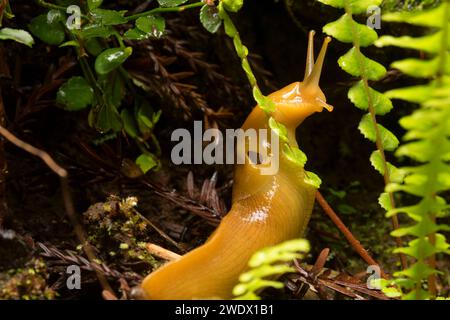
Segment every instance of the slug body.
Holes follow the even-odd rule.
[[[232,297],[232,289],[238,282],[239,275],[246,270],[249,258],[258,250],[302,235],[308,223],[313,207],[316,189],[311,185],[304,182],[305,174],[304,169],[287,158],[281,150],[282,146],[281,140],[279,150],[270,150],[270,153],[279,152],[279,171],[272,175],[261,174],[261,167],[266,163],[258,164],[247,161],[235,168],[231,211],[223,218],[217,229],[205,243],[175,261],[170,262],[146,277],[141,285],[147,299],[212,299],[216,298],[227,299]],[[314,32],[310,32],[307,61],[304,81],[292,84],[268,96],[277,106],[271,117],[286,126],[290,146],[297,146],[295,130],[306,117],[325,108],[331,111],[332,107],[327,104],[325,97],[318,84],[329,37],[325,40],[316,63],[314,63],[313,42]],[[244,123],[242,129],[263,129],[268,128],[267,116],[262,109],[256,106]],[[269,149],[271,140],[267,139],[263,144]],[[255,151],[249,149],[245,142],[246,150]]]

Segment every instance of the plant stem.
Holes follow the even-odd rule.
[[[160,7],[133,15],[125,17],[128,21],[135,20],[138,18],[147,16],[158,13],[173,12],[181,12],[188,9],[199,7],[205,5],[205,3],[201,1],[200,2],[196,2],[194,3],[176,7],[170,7],[166,8],[164,7]]]
[[[357,56],[361,72],[361,77],[367,97],[368,103],[368,109],[374,128],[376,136],[376,147],[380,154],[382,160],[384,172],[383,176],[385,185],[386,186],[391,183],[390,179],[389,170],[386,159],[385,152],[382,142],[380,131],[378,127],[375,110],[371,93],[369,89],[368,78],[366,74],[365,65],[362,59],[362,54],[360,50],[359,36],[354,24],[352,24],[353,41],[353,45],[355,49],[356,56]],[[402,269],[406,269],[408,265],[406,257],[402,252],[399,256],[402,267]],[[345,0],[345,10],[350,19],[353,21],[351,9],[348,3],[348,0]],[[399,228],[398,218],[395,214],[392,218],[392,226],[394,230]],[[388,192],[391,209],[395,208],[395,200],[392,192]],[[397,247],[402,247],[403,243],[402,239],[398,237],[395,238]]]
[[[44,7],[44,8],[60,10],[65,11],[68,9],[65,7],[61,6],[46,2],[47,1],[41,0],[36,0],[36,3],[40,6]]]
[[[342,233],[355,250],[365,262],[369,265],[377,265],[380,269],[381,275],[383,278],[387,278],[386,274],[379,265],[370,255],[367,251],[361,244],[360,242],[351,232],[345,225],[336,213],[331,207],[318,190],[315,197],[317,201],[324,211]]]

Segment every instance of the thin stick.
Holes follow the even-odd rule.
[[[92,264],[97,266],[95,253],[91,245],[86,241],[86,236],[82,227],[77,218],[73,203],[68,181],[68,175],[67,171],[56,163],[48,153],[29,144],[21,140],[15,136],[0,124],[0,134],[10,142],[29,153],[40,158],[48,167],[60,177],[61,186],[65,208],[70,221],[73,224],[75,233],[78,239],[82,245],[85,253]],[[113,291],[106,278],[100,271],[95,268],[96,275],[104,291],[108,291],[112,295],[114,295]]]
[[[328,203],[318,190],[316,194],[316,199],[325,212],[330,218],[336,226],[343,234],[348,241],[364,261],[370,265],[375,265],[379,266],[381,272],[382,278],[387,278],[387,276],[380,266],[370,255],[367,251],[345,225]]]
[[[149,243],[146,246],[146,248],[151,254],[166,260],[171,261],[179,259],[181,256],[169,250],[155,244]]]

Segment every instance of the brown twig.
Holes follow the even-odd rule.
[[[318,190],[316,194],[316,199],[327,215],[333,222],[336,226],[343,234],[348,241],[364,261],[370,265],[376,265],[380,267],[381,274],[383,278],[387,278],[387,276],[380,266],[370,255],[367,251],[345,225],[336,213],[331,207]]]
[[[93,249],[87,241],[84,231],[76,216],[72,198],[68,181],[68,175],[67,171],[56,163],[48,153],[29,144],[21,140],[15,136],[0,124],[0,134],[10,142],[27,152],[38,157],[55,173],[60,177],[60,180],[64,203],[67,215],[74,227],[75,234],[82,245],[85,252],[90,262],[93,262],[97,259]],[[95,271],[98,279],[103,289],[113,294],[113,291],[106,278],[103,274],[96,269]]]
[[[148,243],[146,246],[147,250],[153,255],[161,258],[168,261],[179,259],[181,256],[169,250],[152,243]]]

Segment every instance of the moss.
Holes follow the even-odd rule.
[[[0,275],[0,299],[19,300],[19,299],[26,300],[50,300],[55,299],[57,293],[49,287],[47,283],[48,279],[47,266],[41,259],[33,259],[23,268],[11,270],[6,274]]]

